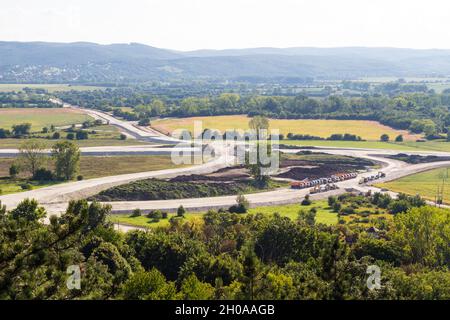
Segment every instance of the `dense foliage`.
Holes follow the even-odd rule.
[[[170,227],[149,232],[135,231],[125,234],[117,233],[107,221],[109,207],[83,201],[71,202],[65,214],[60,217],[51,217],[48,225],[38,222],[46,213],[35,201],[27,200],[8,213],[5,208],[0,208],[0,299],[7,299],[422,299],[450,299],[450,211],[427,206],[415,207],[396,215],[377,229],[350,225],[326,226],[315,223],[301,214],[296,222],[278,215],[243,215],[211,211],[204,215],[201,223],[183,223],[183,219],[172,219]],[[374,290],[367,289],[368,265],[377,265],[381,270],[381,288]],[[81,270],[81,288],[68,289],[66,269],[71,266],[79,266]]]
[[[302,95],[292,96],[266,96],[229,93],[207,96],[186,96],[156,95],[139,88],[122,88],[82,92],[71,91],[58,93],[59,97],[68,103],[111,111],[116,107],[130,107],[134,109],[125,113],[124,118],[144,118],[158,116],[173,116],[180,117],[241,114],[256,115],[264,115],[271,118],[290,119],[306,118],[329,119],[358,119],[375,120],[398,129],[409,129],[414,132],[423,132],[428,136],[432,137],[441,132],[446,132],[450,122],[450,94],[420,93],[403,93],[396,95],[374,94],[366,94],[355,97],[333,96],[322,98],[313,98]],[[118,115],[124,111],[113,111]]]
[[[24,91],[18,92],[0,92],[0,108],[31,108],[35,107],[40,108],[50,108],[59,107],[59,105],[49,101],[49,97],[45,91],[35,90],[25,88]]]
[[[147,180],[136,181],[131,183],[110,188],[101,192],[97,195],[91,197],[90,200],[105,201],[127,201],[150,200],[159,200],[178,199],[198,197],[208,197],[224,195],[233,195],[245,192],[250,192],[256,190],[251,181],[245,181],[224,183],[204,182],[199,183],[184,181],[169,181],[154,179],[145,179]]]

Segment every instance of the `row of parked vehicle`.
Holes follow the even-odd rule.
[[[321,178],[312,180],[307,179],[300,181],[296,181],[291,183],[291,188],[296,189],[300,189],[328,184],[336,183],[337,182],[355,178],[357,177],[357,173],[344,173],[342,174],[337,174],[333,175],[330,177]]]
[[[325,192],[332,190],[335,190],[340,188],[335,184],[327,184],[325,185],[316,186],[310,189],[310,194]]]
[[[380,179],[385,177],[387,175],[383,172],[378,172],[377,174],[370,176],[361,178],[359,182],[359,184],[363,184],[374,180]]]

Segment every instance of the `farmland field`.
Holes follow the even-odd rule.
[[[19,91],[23,90],[23,88],[40,89],[44,89],[51,93],[58,91],[68,91],[73,90],[78,91],[95,90],[104,89],[104,87],[90,86],[79,85],[57,84],[0,84],[0,92]]]
[[[84,140],[71,140],[80,147],[114,146],[148,145],[151,142],[145,142],[134,139],[120,140],[120,132],[117,127],[110,125],[103,125],[101,126],[97,126],[86,129],[89,133],[89,138]],[[57,142],[65,141],[68,133],[63,130],[56,130],[61,134],[60,139],[51,139],[52,132],[46,134],[42,133],[37,133],[31,134],[31,138],[39,141],[48,148],[52,147]],[[0,140],[0,149],[18,148],[26,139],[8,138]]]
[[[400,192],[412,195],[418,194],[428,200],[434,201],[438,186],[443,188],[443,199],[445,203],[450,203],[450,195],[449,170],[450,168],[440,168],[407,176],[394,181],[376,184],[377,187],[387,188],[388,189],[396,192]],[[443,184],[443,178],[445,179]]]
[[[79,111],[71,109],[53,108],[5,108],[0,110],[0,128],[10,129],[13,124],[30,123],[32,126],[31,131],[40,131],[43,127],[53,125],[58,126],[62,126],[81,123],[87,120],[93,120],[90,116],[86,115]]]
[[[402,134],[405,140],[415,140],[420,137],[417,135],[413,135],[406,131],[402,130],[397,130],[383,125],[375,121],[351,120],[328,120],[306,119],[291,120],[279,119],[270,119],[270,129],[278,129],[284,136],[290,132],[296,134],[308,134],[325,138],[335,133],[348,133],[358,135],[367,140],[379,140],[381,135],[387,133],[393,140],[397,135]],[[176,129],[185,129],[193,132],[194,128],[194,121],[202,121],[202,129],[214,129],[222,131],[237,129],[248,129],[249,117],[242,115],[235,115],[231,116],[196,117],[186,118],[176,118],[156,120],[152,122],[152,127],[163,132],[172,132]]]
[[[275,206],[266,206],[249,209],[247,214],[240,214],[240,216],[244,216],[248,214],[252,214],[260,213],[269,215],[276,212],[283,216],[288,217],[293,220],[297,219],[298,214],[301,209],[308,210],[313,207],[317,209],[316,223],[322,223],[328,225],[335,225],[338,221],[337,214],[331,211],[326,201],[314,201],[312,205],[308,206],[301,206],[298,204]],[[138,217],[132,217],[128,214],[119,214],[110,216],[110,221],[117,223],[127,224],[130,225],[150,228],[159,227],[164,227],[169,225],[169,219],[177,214],[173,213],[169,213],[168,219],[162,219],[157,222],[154,222],[144,214]],[[188,212],[185,216],[185,221],[201,221],[201,216],[206,212]]]

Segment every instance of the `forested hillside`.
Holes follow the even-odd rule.
[[[41,83],[52,82],[61,83],[88,82],[93,83],[116,82],[140,82],[152,80],[199,79],[226,79],[255,78],[270,79],[280,77],[288,77],[326,79],[352,79],[370,76],[394,76],[398,77],[442,75],[446,76],[450,74],[450,50],[422,50],[383,48],[288,48],[284,49],[272,48],[261,48],[217,51],[207,50],[184,52],[157,48],[137,43],[104,45],[83,42],[73,43],[19,42],[0,42],[0,82],[21,83]]]

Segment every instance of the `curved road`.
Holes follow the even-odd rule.
[[[194,174],[206,174],[234,164],[235,158],[229,154],[233,146],[217,143],[214,147],[217,158],[204,164],[188,167],[114,176],[67,183],[15,194],[0,196],[0,201],[8,207],[12,208],[25,198],[33,198],[37,200],[52,214],[58,214],[65,211],[69,200],[85,198],[111,187],[142,179],[153,178],[171,178],[179,175]],[[450,166],[450,161],[446,161],[411,165],[404,162],[381,157],[385,155],[398,154],[397,150],[380,150],[341,148],[320,148],[310,150],[316,152],[326,152],[331,154],[346,155],[369,159],[379,162],[383,167],[382,171],[386,173],[386,178],[376,182],[392,180],[407,175],[444,166]],[[146,211],[157,209],[173,211],[181,205],[190,210],[206,210],[212,208],[227,208],[235,203],[236,196],[222,196],[218,197],[183,199],[174,200],[111,202],[113,213],[120,213],[129,212],[136,208]],[[101,119],[108,122],[140,140],[166,144],[177,144],[182,141],[173,138],[167,137],[156,131],[134,125],[128,122],[117,119],[103,112],[79,108],[96,119]],[[245,195],[251,206],[272,205],[296,203],[309,192],[309,188],[298,190],[285,188],[271,191]],[[105,147],[83,148],[83,153],[92,155],[131,154],[151,154],[155,152],[165,153],[180,149],[169,148],[165,149],[154,146],[130,146],[128,147]],[[323,198],[333,194],[342,193],[349,189],[364,191],[376,189],[372,187],[358,184],[361,177],[372,174],[372,172],[366,172],[358,175],[356,179],[344,181],[337,183],[340,189],[312,195],[312,198]],[[450,156],[450,153],[438,152],[403,152],[403,153],[428,155],[432,154]],[[0,154],[15,156],[15,150],[0,150]],[[300,151],[288,149],[282,152],[295,152]],[[65,104],[64,107],[74,107]]]

